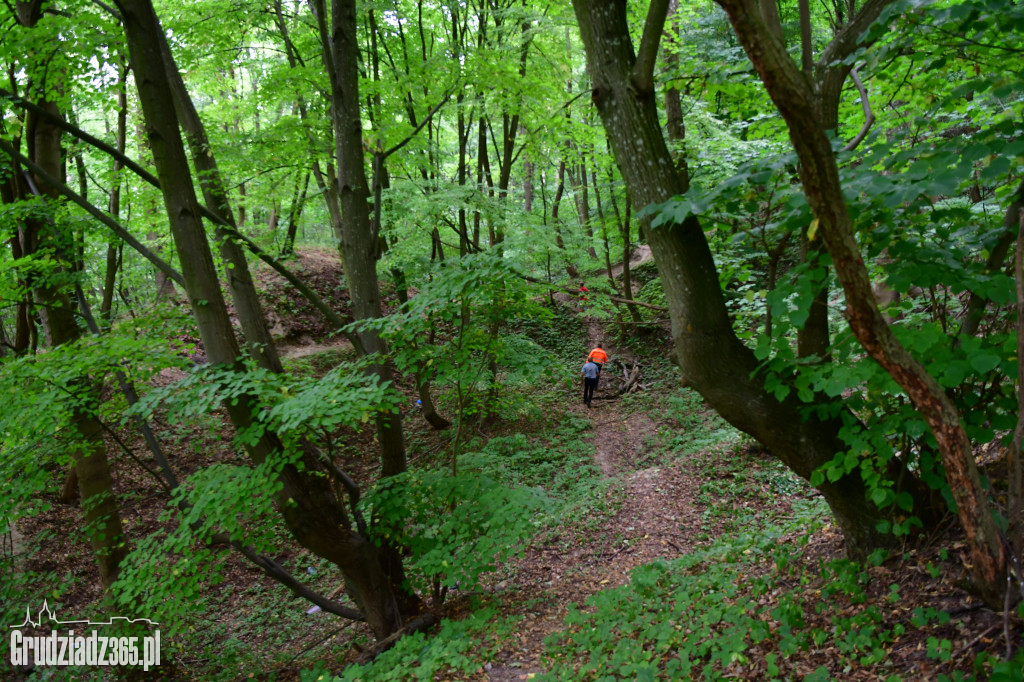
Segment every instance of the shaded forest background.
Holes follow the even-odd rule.
[[[4,618],[11,624],[42,598],[76,614],[129,613],[165,623],[167,677],[260,674],[314,678],[328,671],[350,679],[570,677],[853,678],[1019,679],[1024,538],[1022,265],[1021,10],[1007,2],[786,2],[652,3],[200,2],[13,2],[2,9],[4,82],[0,90],[0,363]],[[613,350],[599,416],[578,408],[578,364],[599,340]],[[589,544],[615,569],[592,588],[557,592],[539,573],[564,574]],[[284,661],[268,654],[311,626],[323,637]],[[668,531],[652,508],[676,504]],[[651,536],[669,538],[655,550],[637,550]]]

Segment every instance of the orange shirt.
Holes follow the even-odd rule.
[[[589,353],[588,359],[600,364],[606,363],[608,359],[608,355],[603,349],[599,348],[595,348]]]

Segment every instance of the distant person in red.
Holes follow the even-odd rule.
[[[597,343],[594,349],[589,354],[587,360],[588,362],[592,362],[597,365],[597,381],[595,381],[595,391],[600,377],[600,374],[604,364],[607,363],[609,357],[602,347],[601,343]]]
[[[588,295],[589,291],[586,286],[584,282],[580,282],[579,289],[579,309],[582,313],[586,303],[590,300]]]

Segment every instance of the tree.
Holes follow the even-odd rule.
[[[781,39],[766,24],[759,8],[747,0],[721,0],[739,37],[790,130],[790,138],[800,160],[801,181],[818,230],[829,253],[847,298],[847,320],[864,349],[899,383],[928,422],[938,444],[956,502],[959,517],[971,548],[975,586],[990,605],[1001,605],[1005,591],[1005,552],[975,464],[971,445],[961,423],[961,415],[936,381],[896,338],[878,308],[861,252],[853,235],[853,226],[828,130],[835,129],[810,84],[787,53]],[[868,19],[885,1],[867,5]],[[853,26],[863,26],[855,16]]]
[[[55,190],[12,160],[0,193],[4,204],[29,201],[33,196],[45,201],[45,207],[25,213],[11,237],[12,255],[17,259],[39,259],[44,269],[30,268],[24,286],[34,294],[49,346],[54,348],[75,342],[81,338],[68,290],[74,287],[82,291],[74,276],[73,240],[55,219],[58,196]],[[64,499],[70,501],[80,495],[84,514],[85,528],[98,563],[101,582],[106,589],[117,579],[120,563],[128,550],[112,482],[106,447],[102,439],[103,427],[95,413],[98,401],[97,388],[84,374],[66,383],[69,401],[75,406],[70,420],[78,436],[71,445],[71,469],[65,487]],[[28,60],[22,67],[29,70],[28,96],[36,100],[36,108],[51,116],[26,115],[24,138],[29,149],[29,160],[43,172],[55,177],[63,177],[61,130],[51,119],[60,117],[59,93],[63,90],[58,68],[47,74],[48,66]],[[40,31],[44,2],[18,3],[15,19],[22,29]],[[28,301],[18,302],[18,330],[15,343],[15,351],[24,351],[25,326],[34,324],[29,317]],[[85,305],[84,296],[78,296],[77,304]]]
[[[160,26],[149,0],[120,0],[118,4],[127,37],[131,63],[175,244],[180,256],[186,289],[211,363],[237,368],[238,351],[201,221],[201,211],[194,192],[166,78],[167,71],[159,45]],[[279,509],[297,542],[341,568],[353,597],[377,637],[384,639],[403,625],[405,609],[416,602],[384,570],[375,546],[355,527],[343,503],[336,497],[329,478],[316,473],[323,470],[315,451],[308,443],[289,453],[275,433],[266,431],[249,443],[249,453],[255,463],[278,462],[280,487],[277,497]],[[243,395],[226,407],[236,428],[243,429],[253,425],[252,396]]]
[[[780,400],[766,390],[756,357],[736,336],[723,297],[715,264],[699,220],[692,214],[654,226],[650,212],[642,222],[660,273],[670,311],[675,355],[685,383],[696,389],[726,420],[766,445],[774,455],[806,480],[844,448],[839,436],[844,420],[828,413],[808,415],[804,405],[793,393]],[[669,4],[667,0],[652,1],[638,50],[634,52],[624,1],[599,4],[575,0],[574,6],[587,55],[593,99],[609,137],[611,147],[635,207],[659,205],[689,190],[688,179],[680,174],[660,129],[655,95],[654,68]],[[892,540],[878,529],[887,514],[867,501],[868,487],[858,475],[847,475],[835,481],[825,480],[818,486],[833,512],[852,556],[862,556]]]

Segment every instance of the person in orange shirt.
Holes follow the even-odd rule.
[[[590,351],[587,360],[596,364],[598,368],[597,376],[597,380],[595,383],[595,390],[599,382],[601,371],[604,365],[608,360],[609,356],[602,348],[601,343],[597,343],[594,349]]]

